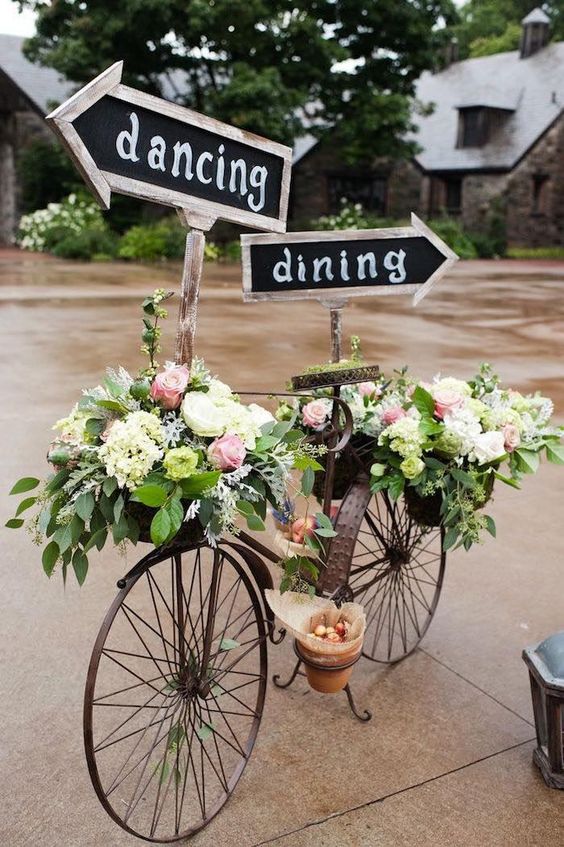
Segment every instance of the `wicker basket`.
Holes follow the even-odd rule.
[[[421,497],[413,487],[406,486],[404,493],[404,497],[409,515],[417,523],[424,526],[433,527],[440,527],[442,523],[442,518],[440,512],[442,501],[442,495],[440,491],[428,497]],[[483,502],[477,508],[482,508],[489,501],[493,493],[494,481],[494,477],[491,473],[486,479],[485,486],[485,492],[486,496]]]
[[[150,526],[156,511],[140,503],[130,501],[125,509],[126,513],[137,521],[140,527],[139,541],[146,543],[152,543],[150,536]],[[204,541],[204,530],[198,518],[197,517],[187,522],[183,523],[177,535],[173,538],[171,543],[182,546],[195,545]],[[190,501],[183,501],[183,506],[188,506]]]

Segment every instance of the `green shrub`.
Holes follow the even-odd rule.
[[[496,242],[491,236],[485,233],[472,233],[468,235],[476,251],[478,258],[486,259],[498,257],[500,256],[496,249]]]
[[[117,250],[117,237],[112,232],[93,228],[89,228],[77,233],[70,233],[52,247],[52,252],[60,258],[89,260],[94,259],[99,260],[100,255],[110,259],[116,256]]]
[[[119,256],[122,258],[141,261],[155,261],[161,259],[177,259],[183,257],[185,246],[185,231],[179,221],[171,217],[154,223],[136,225],[127,230],[121,239],[119,249]]]
[[[84,187],[64,148],[56,142],[43,139],[34,139],[24,146],[17,159],[16,166],[22,193],[21,200],[22,212],[27,213],[46,208],[48,204],[60,202],[64,197]]]
[[[463,230],[459,222],[454,219],[446,217],[429,221],[428,226],[462,259],[474,259],[478,257],[478,252],[471,239]]]
[[[507,251],[507,257],[517,259],[564,259],[564,246],[548,246],[546,247],[510,247]]]
[[[240,262],[241,258],[241,243],[237,240],[228,242],[223,249],[222,253],[222,257],[225,261],[230,262]]]

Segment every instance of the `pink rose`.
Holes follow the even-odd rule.
[[[406,413],[404,409],[400,406],[396,406],[388,409],[383,413],[382,418],[383,423],[388,426],[394,423],[402,418],[406,417]]]
[[[324,425],[328,418],[328,412],[326,402],[322,400],[312,400],[302,408],[302,419],[305,425],[318,429]]]
[[[513,452],[520,444],[520,434],[518,428],[512,424],[505,424],[502,428],[502,432],[504,439],[504,447],[506,452],[509,453]]]
[[[308,516],[305,518],[301,517],[296,519],[293,523],[291,528],[292,540],[294,543],[303,544],[305,537],[307,536],[311,537],[314,533],[314,529],[316,524],[316,519],[312,516]]]
[[[234,434],[226,434],[214,440],[209,446],[207,452],[210,462],[217,468],[223,471],[231,471],[241,467],[246,455],[246,449],[243,442],[239,436]]]
[[[162,373],[157,374],[152,384],[150,393],[153,400],[158,403],[164,408],[168,410],[173,410],[179,407],[190,378],[190,373],[188,369],[185,365],[177,365],[165,369]]]
[[[464,398],[459,394],[454,391],[447,389],[440,389],[434,392],[435,409],[434,412],[439,419],[443,419],[446,414],[453,412],[461,408],[464,403]]]
[[[377,385],[374,382],[368,381],[367,382],[363,382],[358,385],[358,389],[359,393],[362,397],[366,396],[370,396],[374,394],[379,395],[381,392]]]

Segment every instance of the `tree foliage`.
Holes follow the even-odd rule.
[[[522,19],[535,7],[540,6],[551,19],[552,40],[564,40],[564,0],[552,0],[544,3],[531,0],[467,0],[459,11],[460,18],[458,23],[451,27],[450,34],[458,39],[461,58],[480,56],[517,49],[519,45]]]
[[[78,83],[85,83],[117,59],[124,59],[124,82],[161,96],[167,82],[178,102],[246,129],[289,143],[309,129],[320,135],[329,127],[339,125],[350,155],[356,159],[381,153],[397,155],[408,151],[405,144],[391,141],[408,130],[410,119],[407,103],[415,81],[423,70],[432,66],[447,23],[453,23],[455,16],[452,0],[395,0],[391,3],[356,0],[122,0],[119,4],[108,0],[50,0],[18,0],[21,6],[37,11],[37,34],[27,42],[25,50],[30,59],[52,67]]]

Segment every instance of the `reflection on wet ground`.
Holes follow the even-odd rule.
[[[353,300],[345,311],[345,335],[360,334],[366,359],[388,370],[405,364],[426,378],[439,370],[468,376],[479,361],[492,361],[508,383],[525,390],[542,389],[553,395],[557,406],[564,409],[561,360],[564,349],[564,263],[542,262],[463,262],[415,309],[409,297],[378,297]],[[106,363],[119,362],[135,369],[139,361],[137,353],[138,317],[136,302],[158,285],[178,291],[181,265],[174,263],[146,266],[117,263],[82,264],[8,251],[0,255],[0,305],[5,338],[40,335],[34,354],[72,362],[72,368],[95,376]],[[290,374],[326,357],[328,348],[328,315],[317,302],[242,304],[240,266],[206,264],[202,288],[197,347],[213,369],[241,389],[281,389]],[[163,356],[172,355],[175,309],[171,306],[171,319],[166,330]]]

